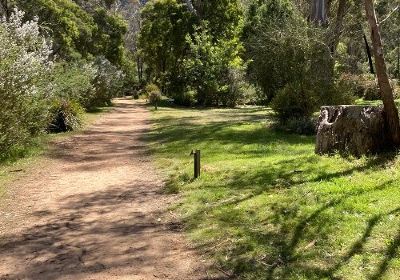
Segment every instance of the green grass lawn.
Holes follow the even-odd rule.
[[[272,112],[266,108],[218,109],[200,110],[162,107],[153,112],[154,129],[148,136],[161,170],[168,175],[167,191],[180,193],[182,198],[174,210],[181,214],[187,232],[198,248],[212,256],[223,270],[245,279],[400,279],[400,161],[393,155],[355,159],[338,157],[321,157],[314,154],[315,138],[278,132],[271,128]],[[198,180],[192,180],[193,168],[190,152],[194,147],[202,150],[202,175]]]

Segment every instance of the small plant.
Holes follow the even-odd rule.
[[[52,104],[50,110],[50,123],[47,130],[50,132],[55,133],[63,132],[72,131],[80,127],[82,123],[82,116],[84,111],[80,104],[76,102],[69,100],[64,100],[56,99]]]
[[[279,91],[275,97],[272,102],[272,107],[275,111],[281,123],[285,123],[287,120],[295,118],[307,118],[311,117],[318,107],[318,97],[313,91],[306,88],[300,83],[292,83],[287,85]]]
[[[161,92],[157,85],[153,84],[148,84],[145,89],[148,100],[150,104],[154,105],[156,111],[158,108],[158,104],[161,100]]]

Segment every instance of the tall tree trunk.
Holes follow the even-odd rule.
[[[328,32],[329,37],[328,40],[330,51],[331,49],[331,54],[334,55],[336,54],[336,50],[338,45],[341,33],[342,33],[343,25],[344,18],[346,14],[347,10],[347,0],[339,0],[338,8],[335,21],[333,25],[330,29],[332,31]]]
[[[366,50],[366,52],[369,64],[370,72],[371,74],[375,74],[374,68],[373,65],[371,50],[366,36],[364,32],[363,36]]]
[[[190,12],[191,12],[195,14],[197,14],[197,12],[194,7],[192,0],[185,0],[187,6]]]
[[[392,142],[396,146],[400,146],[400,125],[399,120],[398,111],[394,102],[393,90],[390,84],[384,57],[383,49],[379,27],[377,21],[376,15],[374,7],[373,0],[364,0],[366,13],[370,27],[371,31],[371,37],[373,46],[373,50],[375,59],[375,66],[382,99],[384,105],[384,109],[387,125]]]
[[[327,20],[327,0],[312,0],[311,15],[311,21],[321,25],[325,24]]]

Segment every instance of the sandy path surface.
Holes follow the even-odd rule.
[[[217,279],[210,276],[205,261],[189,248],[179,229],[179,225],[171,221],[171,215],[167,209],[175,198],[161,193],[162,181],[157,175],[145,144],[141,139],[150,128],[149,113],[145,107],[126,99],[117,99],[115,107],[82,133],[54,144],[53,151],[35,167],[19,176],[9,187],[5,198],[1,200],[0,213],[0,279],[183,279]]]

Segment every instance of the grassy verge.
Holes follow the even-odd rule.
[[[384,105],[382,104],[384,103],[380,100],[370,100],[358,99],[355,101],[355,105],[372,106]],[[400,99],[395,99],[395,104],[396,104],[399,109],[400,107]]]
[[[16,152],[14,156],[0,162],[0,197],[4,194],[5,188],[6,183],[20,172],[31,166],[40,159],[44,152],[48,150],[50,142],[62,139],[77,133],[95,121],[102,114],[108,111],[111,108],[100,108],[94,112],[85,113],[83,117],[83,124],[81,129],[71,132],[62,133],[56,134],[50,134],[44,135],[32,140],[31,145],[20,150],[21,151]]]
[[[167,191],[182,193],[182,198],[175,210],[182,215],[188,234],[198,247],[213,256],[220,267],[243,279],[397,279],[400,274],[400,259],[399,255],[400,239],[400,162],[394,155],[356,159],[335,157],[321,157],[314,154],[314,138],[278,132],[270,128],[272,115],[268,108],[249,108],[226,110],[195,110],[163,107],[153,113],[154,129],[147,137],[152,143],[159,165],[168,176]],[[189,154],[194,147],[202,150],[202,177],[196,180],[191,179],[193,174],[192,159]]]

